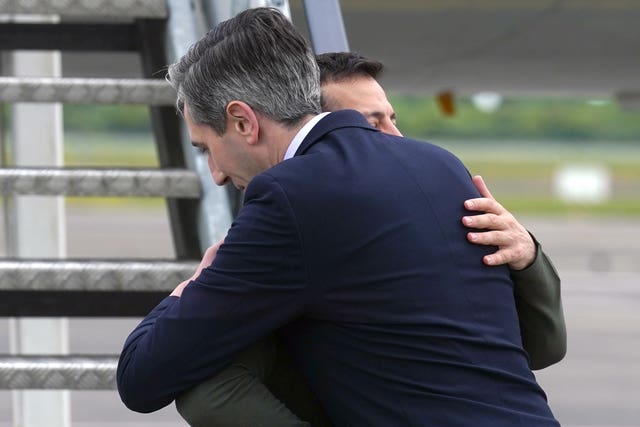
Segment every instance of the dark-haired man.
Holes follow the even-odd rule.
[[[524,348],[529,353],[531,369],[541,369],[561,360],[566,352],[566,330],[560,296],[560,280],[553,265],[540,246],[514,216],[494,199],[480,176],[476,176],[472,178],[483,198],[465,201],[465,208],[485,214],[462,217],[464,225],[478,231],[468,233],[467,237],[472,243],[495,246],[499,249],[495,253],[485,256],[482,260],[488,265],[508,264],[513,280]],[[334,111],[342,109],[354,109],[361,112],[372,126],[386,133],[402,136],[396,125],[396,114],[378,80],[384,68],[382,63],[353,52],[337,52],[317,55],[316,59],[320,68],[322,93],[322,107],[324,111]]]

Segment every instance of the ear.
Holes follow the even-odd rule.
[[[227,128],[231,127],[241,136],[245,138],[249,144],[255,144],[258,142],[259,128],[259,122],[256,114],[250,106],[244,102],[235,100],[228,103],[226,108],[227,118]]]

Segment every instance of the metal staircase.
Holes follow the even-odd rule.
[[[134,51],[140,55],[145,79],[96,79],[0,76],[0,103],[26,103],[143,104],[149,106],[160,167],[156,169],[46,168],[0,168],[0,193],[6,197],[25,195],[101,197],[166,197],[176,256],[176,260],[106,260],[0,259],[0,316],[143,316],[178,283],[194,272],[204,248],[223,237],[233,213],[232,200],[233,194],[213,186],[205,163],[199,159],[181,130],[180,119],[175,112],[175,93],[159,71],[195,41],[202,21],[188,1],[142,0],[94,1],[40,1],[0,0],[0,15],[57,15],[57,23],[0,22],[0,46],[3,51],[19,50],[100,51]],[[36,356],[0,356],[0,389],[98,389],[115,387],[116,357]],[[208,204],[206,213],[199,202],[206,199]]]
[[[140,54],[144,79],[98,79],[0,76],[0,103],[50,103],[143,104],[149,106],[160,168],[154,169],[120,169],[51,167],[35,168],[1,166],[0,171],[0,196],[7,197],[26,195],[57,196],[166,197],[176,259],[158,260],[0,259],[0,316],[85,316],[104,317],[143,316],[178,283],[193,274],[204,249],[224,236],[239,205],[239,195],[234,188],[217,188],[211,179],[205,157],[196,155],[174,109],[175,94],[160,71],[183,53],[208,28],[249,6],[275,6],[288,12],[288,1],[178,0],[0,0],[0,49],[5,52],[13,50],[47,50],[85,52],[130,51]],[[40,356],[0,355],[0,389],[114,389],[117,356],[44,355]],[[348,50],[337,0],[306,0],[307,18],[316,50]],[[3,18],[14,14],[58,16],[56,23],[16,22]],[[336,26],[323,45],[319,37],[323,21]]]

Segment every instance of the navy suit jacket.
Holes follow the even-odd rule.
[[[177,395],[225,368],[240,349],[284,327],[284,338],[335,426],[558,426],[531,371],[522,347],[511,281],[507,267],[486,267],[481,258],[493,249],[467,243],[461,220],[464,200],[479,196],[464,165],[452,154],[432,144],[386,135],[370,127],[356,111],[339,111],[324,117],[308,134],[295,156],[254,177],[246,190],[245,201],[212,265],[184,289],[181,298],[169,297],[162,301],[127,338],[118,367],[118,387],[123,400],[133,411],[150,412],[169,404]]]

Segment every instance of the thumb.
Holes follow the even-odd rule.
[[[487,187],[483,179],[480,175],[476,175],[474,176],[473,176],[472,180],[477,189],[481,195],[482,196],[486,198],[495,199]]]

